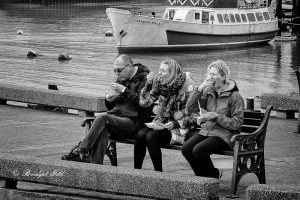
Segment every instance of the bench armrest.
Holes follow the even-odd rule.
[[[88,123],[90,126],[95,119],[95,117],[88,117],[90,118],[86,118],[81,124],[82,127],[85,127]]]
[[[239,146],[239,150],[249,151],[257,149],[263,149],[264,147],[266,133],[269,119],[272,106],[268,106],[265,113],[261,123],[260,125],[254,132],[250,133],[243,133],[232,136],[231,141],[232,142]]]
[[[256,130],[255,132],[251,133],[244,133],[233,135],[231,138],[231,142],[233,142],[240,141],[240,142],[249,139],[247,138],[256,137],[258,133],[257,132]]]

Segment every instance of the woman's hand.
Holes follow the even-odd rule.
[[[203,119],[207,120],[205,121],[210,121],[215,120],[218,116],[219,114],[215,112],[207,112],[202,114]]]
[[[212,84],[211,78],[207,77],[200,86],[197,87],[199,88],[197,88],[199,92],[201,92],[207,87]]]
[[[116,83],[112,83],[111,85],[111,89],[118,93],[123,93],[126,88],[126,87],[120,84]]]
[[[156,76],[153,72],[150,72],[147,76],[147,83],[149,84],[153,84],[153,82]]]
[[[169,130],[173,129],[174,125],[173,126],[173,122],[167,122],[164,126],[165,128]]]

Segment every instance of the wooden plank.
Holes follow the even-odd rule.
[[[262,120],[260,119],[248,118],[244,118],[244,123],[242,124],[246,125],[250,125],[259,126],[261,124]]]
[[[258,119],[262,119],[264,115],[265,114],[258,111],[257,112],[253,111],[247,111],[247,109],[244,113],[244,118],[249,118]]]
[[[257,130],[259,126],[245,125],[242,126],[242,131],[240,132],[251,133]]]

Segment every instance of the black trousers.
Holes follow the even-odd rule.
[[[134,168],[139,169],[141,169],[146,153],[146,148],[148,148],[148,151],[154,167],[155,171],[162,171],[162,159],[161,146],[164,145],[169,144],[171,139],[171,133],[167,129],[159,130],[155,130],[147,128],[143,128],[137,133],[134,146]]]
[[[219,177],[219,169],[215,168],[211,159],[209,155],[220,152],[222,150],[229,149],[230,147],[225,141],[218,137],[214,136],[203,136],[199,134],[198,135],[199,130],[195,130],[194,132],[189,134],[187,140],[184,144],[182,149],[182,153],[183,155],[189,163],[194,172],[196,176],[210,177],[217,178]]]

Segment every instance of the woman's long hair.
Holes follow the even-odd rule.
[[[182,76],[183,72],[180,65],[179,65],[177,61],[170,59],[168,59],[164,61],[160,64],[163,64],[168,65],[169,77],[164,83],[161,83],[168,86],[169,86],[173,85],[176,81],[177,80]]]

